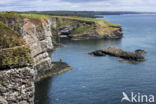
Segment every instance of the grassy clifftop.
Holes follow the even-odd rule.
[[[34,19],[38,19],[42,18],[46,19],[49,17],[46,15],[34,14],[28,13],[24,13],[10,12],[0,12],[0,17],[8,18],[12,18],[10,17],[14,18],[12,17],[19,18],[17,17],[24,18],[29,18]]]
[[[72,19],[85,21],[89,22],[93,22],[94,23],[94,27],[95,31],[99,34],[97,35],[107,35],[105,34],[109,35],[107,34],[113,34],[111,33],[119,29],[120,25],[118,24],[114,24],[106,20],[95,19],[91,18],[79,17],[68,17]]]
[[[73,16],[69,16],[71,17],[63,17],[66,18],[72,19],[85,21],[94,22],[97,24],[101,25],[102,27],[102,25],[115,26],[121,26],[118,24],[113,24],[110,22],[106,20],[101,19],[103,20],[91,18],[81,17]]]
[[[18,13],[14,12],[0,12],[0,17],[7,18],[13,17],[18,18],[16,17],[21,17]]]
[[[71,25],[72,26],[77,25],[76,29],[73,30],[75,31],[73,31],[68,35],[75,36],[83,36],[84,34],[88,34],[91,30],[95,32],[93,33],[100,36],[110,35],[115,34],[113,33],[121,29],[121,26],[118,24],[114,24],[106,20],[100,19],[96,19],[83,17],[73,16],[54,16],[38,14],[26,13],[7,12],[0,12],[0,18],[29,18],[36,23],[37,20],[42,19],[47,19],[52,17],[52,18],[56,20],[57,24],[57,28],[53,28],[53,34],[56,34],[56,32],[58,28],[62,28],[62,27]],[[53,23],[53,20],[52,21]]]
[[[86,36],[86,34],[90,36],[104,37],[109,35],[109,36],[113,35],[117,35],[115,34],[120,31],[121,33],[121,26],[118,24],[114,24],[106,20],[100,19],[96,19],[83,17],[71,16],[52,16],[53,20],[51,21],[56,21],[56,28],[55,28],[54,27],[52,32],[55,32],[52,34],[56,34],[56,32],[57,31],[62,30],[62,28],[69,26],[74,27],[73,30],[70,30],[68,35],[72,37],[81,37]],[[57,30],[55,31],[53,30]]]

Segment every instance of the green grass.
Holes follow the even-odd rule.
[[[63,27],[68,25],[73,24],[73,21],[70,21],[64,20],[60,18],[58,22],[57,23],[57,28]]]
[[[48,19],[49,16],[45,15],[36,14],[26,13],[21,13],[20,15],[25,18],[40,19],[40,18],[47,19]]]
[[[0,17],[3,17],[8,18],[6,17],[11,18],[17,17],[15,18],[20,17],[21,17],[18,13],[14,12],[0,12]]]
[[[104,25],[113,26],[121,26],[118,24],[113,24],[110,22],[106,20],[101,19],[103,20],[99,19],[89,18],[84,17],[72,16],[63,16],[63,18],[65,18],[72,19],[85,21],[94,22],[100,25]]]
[[[113,24],[110,22],[106,20],[96,19],[91,18],[77,17],[73,17],[71,18],[81,20],[94,22],[100,25],[105,25],[105,24],[109,26],[121,26],[118,24]]]
[[[77,34],[75,35],[79,34],[83,34],[83,33],[92,29],[93,29],[93,26],[91,25],[80,25],[79,27],[74,30],[71,34],[72,35]]]
[[[19,17],[23,18],[21,17],[26,18],[38,19],[42,18],[44,19],[48,19],[49,16],[47,15],[34,14],[30,13],[20,13],[14,12],[10,11],[12,12],[0,12],[0,17],[7,17],[12,18],[10,17],[15,18]]]
[[[27,65],[32,63],[33,62],[31,57],[30,54],[30,49],[25,47],[20,47],[22,48],[10,49],[0,51],[0,70],[9,68],[13,68],[27,66]]]

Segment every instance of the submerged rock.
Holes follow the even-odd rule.
[[[98,50],[93,52],[89,52],[88,54],[96,56],[103,56],[108,55],[117,57],[128,60],[129,61],[145,61],[144,55],[143,57],[141,54],[140,54],[133,52],[128,52],[114,46],[112,46],[104,50]]]
[[[135,53],[139,54],[143,54],[148,53],[146,51],[141,49],[137,49],[136,51],[135,49]]]

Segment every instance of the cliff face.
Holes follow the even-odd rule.
[[[0,104],[34,104],[34,90],[35,92],[34,85],[34,69],[33,69],[29,67],[25,67],[21,68],[16,68],[8,70],[2,71],[0,71],[0,80],[1,78],[0,85]]]
[[[35,69],[37,69],[38,74],[37,74],[38,76],[36,77],[41,76],[39,75],[43,73],[39,73],[43,71],[41,70],[46,70],[51,68],[52,66],[51,64],[52,60],[51,62],[51,57],[49,56],[48,51],[52,50],[53,49],[52,38],[51,30],[50,28],[51,24],[49,20],[39,19],[41,20],[29,19],[25,18],[24,20],[24,24],[22,29],[23,33],[23,38],[30,47],[31,51],[31,56],[33,57],[34,61],[33,66],[34,64]]]
[[[99,20],[87,18],[81,17],[52,17],[52,29],[53,35],[58,35],[63,38],[68,38],[76,40],[79,39],[111,39],[122,38],[122,31],[121,26],[117,24],[113,24],[105,20]]]
[[[3,82],[0,82],[0,102],[1,104],[3,100],[6,104],[33,104],[34,102],[34,80],[36,80],[47,70],[51,69],[52,67],[51,58],[48,53],[50,51],[53,49],[51,29],[51,22],[47,19],[42,18],[38,19],[34,18],[26,18],[16,15],[0,15],[0,29],[4,28],[3,29],[0,33],[1,38],[0,43],[0,78]]]
[[[23,38],[23,39],[29,47],[31,51],[31,56],[33,60],[33,64],[32,64],[35,69],[37,69],[37,72],[39,72],[44,69],[48,69],[52,67],[51,62],[51,57],[49,57],[48,51],[52,50],[53,48],[52,39],[51,28],[51,22],[49,20],[43,19],[34,19],[26,18],[16,17],[4,18],[0,17],[0,21],[2,22],[16,31],[17,31],[19,36]]]

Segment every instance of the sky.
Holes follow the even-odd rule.
[[[138,11],[145,12],[143,11],[150,12],[156,12],[156,0],[0,0],[0,11],[46,11],[63,10],[80,11]]]

